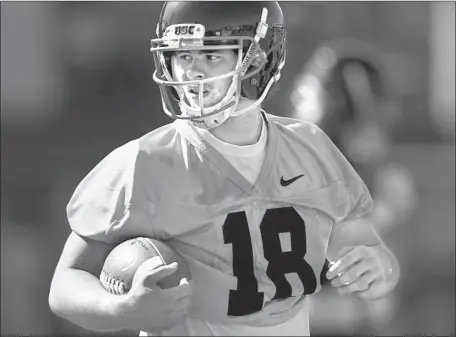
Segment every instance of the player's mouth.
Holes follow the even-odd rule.
[[[190,87],[188,91],[191,95],[199,96],[199,89]],[[209,92],[208,90],[204,90],[203,92],[203,96],[206,96]]]

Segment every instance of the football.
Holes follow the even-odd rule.
[[[141,264],[149,260],[150,266],[152,270],[161,266],[175,262],[179,263],[177,271],[159,281],[157,285],[164,289],[178,286],[181,279],[185,277],[190,281],[190,272],[187,264],[181,255],[167,245],[159,241],[150,238],[142,237],[138,237],[127,240],[118,245],[110,252],[105,261],[100,276],[100,281],[104,288],[111,293],[120,295],[128,292],[131,288],[134,281],[135,274]]]

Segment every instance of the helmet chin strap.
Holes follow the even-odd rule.
[[[264,100],[273,83],[277,81],[280,77],[280,73],[279,73],[269,81],[262,95],[254,102],[248,106],[242,109],[238,110],[236,109],[239,103],[239,98],[236,103],[217,113],[211,116],[204,117],[200,120],[192,120],[196,127],[207,129],[211,129],[221,125],[230,117],[237,117],[242,115],[258,107]]]
[[[243,109],[237,110],[237,107],[239,103],[239,95],[236,95],[237,99],[233,105],[228,107],[220,112],[208,117],[203,117],[201,120],[193,121],[196,126],[201,128],[210,129],[219,126],[225,122],[229,117],[235,117],[240,116],[256,108],[263,102],[267,95],[272,85],[276,82],[278,82],[281,76],[281,71],[285,64],[285,59],[279,64],[277,72],[269,81],[265,89],[260,97],[253,103]]]
[[[235,109],[235,104],[234,104],[230,106],[213,115],[204,117],[200,119],[192,119],[191,121],[196,127],[209,130],[221,125],[230,117],[231,111]]]
[[[263,102],[273,83],[276,81],[273,77],[268,83],[262,95],[253,103],[246,107],[242,109],[233,111],[230,116],[236,117],[244,114],[256,108]]]

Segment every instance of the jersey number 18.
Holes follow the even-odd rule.
[[[304,259],[307,250],[306,243],[306,233],[304,220],[299,215],[293,207],[267,209],[261,223],[260,228],[265,258],[268,262],[266,273],[276,287],[275,299],[283,299],[292,296],[292,289],[284,274],[296,272],[304,286],[304,294],[310,294],[316,291],[317,281],[312,268]],[[223,226],[224,244],[232,244],[233,254],[233,273],[238,279],[238,285],[236,290],[230,290],[228,308],[228,316],[243,316],[259,311],[263,308],[264,293],[258,291],[258,283],[254,275],[253,249],[245,211],[229,213]],[[289,233],[291,241],[291,251],[282,251],[279,233]]]

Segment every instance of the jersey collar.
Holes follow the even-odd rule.
[[[224,156],[207,142],[190,124],[190,122],[183,120],[176,120],[175,123],[177,123],[183,137],[191,144],[205,157],[211,162],[228,178],[248,195],[260,194],[272,172],[273,167],[276,163],[275,159],[277,155],[278,143],[278,138],[277,131],[273,122],[269,121],[266,112],[262,110],[261,112],[264,119],[268,137],[265,151],[266,151],[261,169],[255,184],[251,184]]]

